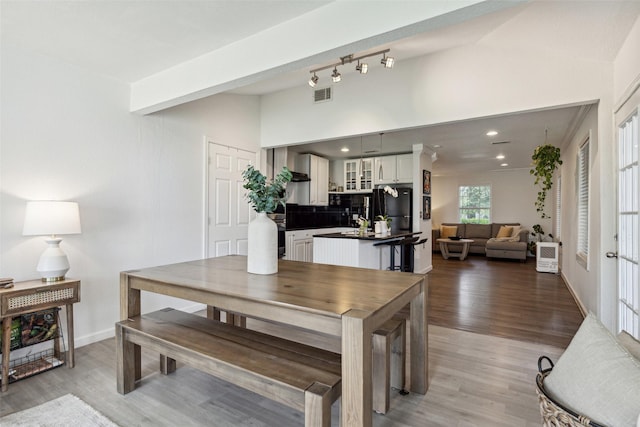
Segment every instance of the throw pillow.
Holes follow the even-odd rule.
[[[617,336],[618,341],[627,351],[637,359],[640,360],[640,341],[637,340],[631,335],[625,331],[621,331]]]
[[[640,412],[640,362],[625,350],[594,315],[590,313],[585,319],[569,345],[545,381],[545,387],[551,396],[565,406],[602,424],[613,426],[633,426]]]
[[[503,238],[510,237],[512,236],[513,228],[512,226],[501,226],[498,233],[496,237],[499,238]]]
[[[513,226],[513,228],[512,232],[511,237],[518,237],[519,239],[519,235],[521,230],[521,226]]]
[[[457,226],[446,226],[442,225],[440,228],[440,237],[442,238],[446,238],[454,236],[454,238],[457,234]]]

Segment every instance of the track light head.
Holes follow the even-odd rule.
[[[385,53],[383,53],[383,57],[381,60],[381,64],[384,65],[385,68],[393,68],[394,64],[395,61],[393,57],[387,57]]]
[[[316,86],[319,78],[318,77],[315,73],[314,73],[312,77],[310,78],[308,82],[309,86],[313,88],[314,87]]]
[[[362,74],[366,74],[368,71],[368,65],[367,63],[363,63],[361,64],[359,60],[358,63],[356,67],[356,70]]]
[[[383,56],[380,62],[387,68],[393,68],[394,64],[394,58],[385,55],[390,52],[390,49],[383,50],[356,56],[352,54],[340,57],[340,61],[309,70],[309,73],[314,74],[308,81],[309,86],[313,88],[317,85],[318,79],[316,73],[325,70],[334,69],[331,75],[333,83],[337,83],[341,81],[341,74],[337,71],[337,66],[343,66],[357,61],[357,66],[354,68],[361,74],[366,74],[368,71],[368,63],[360,61],[362,60],[382,54]]]
[[[334,67],[334,68],[333,72],[331,76],[334,83],[340,82],[341,80],[341,74],[337,71],[337,67]]]

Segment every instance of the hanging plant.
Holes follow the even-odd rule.
[[[540,214],[541,218],[551,218],[544,211],[547,193],[552,187],[553,183],[552,179],[555,171],[562,163],[560,156],[560,148],[554,146],[547,144],[536,147],[532,156],[533,168],[529,173],[535,176],[535,180],[534,185],[538,185],[542,188],[537,194],[537,198],[535,203],[536,211]]]

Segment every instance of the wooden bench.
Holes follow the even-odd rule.
[[[206,318],[168,308],[116,323],[117,371],[117,391],[123,395],[133,390],[140,373],[135,372],[134,355],[141,347],[161,353],[161,370],[168,374],[175,369],[175,360],[179,361],[261,395],[303,412],[305,416],[305,426],[331,426],[331,404],[341,396],[341,360],[338,354]]]

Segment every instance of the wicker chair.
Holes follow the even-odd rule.
[[[553,368],[553,362],[546,356],[541,356],[538,361],[538,373],[536,379],[536,390],[538,397],[543,423],[543,427],[607,427],[596,422],[585,416],[580,415],[557,402],[549,396],[544,387],[544,379],[549,375]],[[542,369],[542,363],[545,359],[551,366],[546,369]]]

